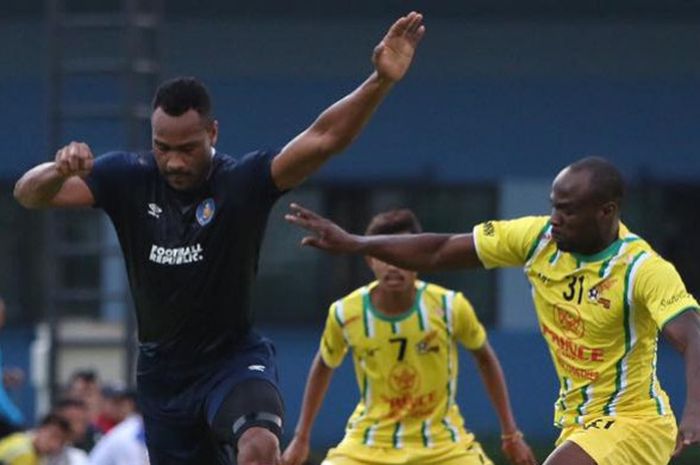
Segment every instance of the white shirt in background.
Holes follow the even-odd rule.
[[[145,443],[145,439],[142,416],[135,414],[128,417],[109,431],[107,434],[100,439],[90,453],[89,460],[89,465],[148,465],[149,463],[147,451]]]

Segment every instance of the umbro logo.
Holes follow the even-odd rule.
[[[264,372],[266,368],[264,365],[249,365],[248,368],[248,370],[253,371]]]
[[[157,204],[153,203],[149,203],[147,213],[157,219],[159,219],[160,215],[162,212],[162,210]]]

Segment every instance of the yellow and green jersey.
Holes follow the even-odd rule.
[[[562,427],[585,423],[594,417],[622,415],[639,416],[672,414],[669,402],[657,379],[656,370],[658,332],[671,320],[682,312],[699,308],[696,300],[687,291],[675,268],[653,251],[649,244],[620,224],[619,238],[606,249],[595,255],[587,256],[559,251],[551,235],[549,217],[526,217],[509,221],[490,221],[474,227],[474,239],[478,256],[486,268],[513,266],[522,266],[530,283],[541,331],[548,345],[561,385],[560,394],[555,404],[555,425]]]
[[[413,307],[400,315],[390,317],[379,312],[371,303],[370,293],[377,283],[362,287],[331,305],[320,346],[320,354],[327,365],[334,368],[340,365],[347,351],[351,349],[358,386],[360,390],[360,400],[347,424],[345,441],[387,448],[419,448],[461,443],[468,447],[474,438],[464,427],[463,419],[455,402],[458,368],[457,341],[472,350],[482,347],[486,340],[486,334],[471,305],[462,294],[420,281],[415,281],[416,295]]]
[[[15,433],[0,440],[0,464],[7,465],[39,465],[39,458],[34,449],[32,442],[32,436],[28,433]]]

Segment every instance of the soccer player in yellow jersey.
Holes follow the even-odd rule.
[[[286,219],[315,233],[302,242],[328,251],[366,254],[407,269],[430,270],[476,267],[521,266],[529,280],[542,334],[547,343],[562,387],[555,404],[555,424],[562,429],[557,446],[544,465],[664,465],[686,445],[700,441],[700,320],[697,300],[688,293],[674,266],[655,253],[648,243],[628,230],[619,218],[624,188],[620,173],[608,160],[590,156],[568,166],[557,175],[551,189],[552,210],[550,217],[529,217],[508,221],[489,221],[476,226],[471,234],[428,234],[393,236],[358,236],[348,234],[332,222],[296,205]],[[686,368],[687,400],[678,429],[666,395],[656,376],[657,335],[660,331],[684,357]]]
[[[535,459],[517,427],[511,409],[501,366],[471,305],[462,294],[417,279],[417,274],[368,257],[367,262],[376,277],[375,281],[342,298],[331,305],[318,352],[311,366],[295,436],[283,455],[284,465],[301,465],[308,456],[310,432],[334,371],[351,349],[361,399],[347,424],[346,435],[340,444],[329,452],[322,465],[404,464],[423,465],[493,465],[471,433],[467,430],[455,400],[458,365],[458,342],[470,350],[474,357],[487,390],[499,417],[503,435],[503,449],[512,463],[519,465],[536,465]],[[421,225],[411,210],[387,211],[374,217],[365,234],[421,233]]]
[[[15,433],[0,440],[0,465],[41,465],[42,459],[56,454],[60,452],[68,441],[70,434],[70,426],[67,420],[55,414],[48,414],[36,429],[30,431]]]

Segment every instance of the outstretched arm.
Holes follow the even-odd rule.
[[[304,463],[308,457],[309,453],[309,448],[310,436],[313,423],[321,406],[333,373],[333,369],[327,366],[322,359],[320,353],[317,353],[310,369],[306,385],[299,419],[295,431],[294,437],[283,453],[282,458],[283,465],[300,465]]]
[[[487,340],[482,347],[472,352],[485,387],[498,416],[502,433],[502,449],[510,462],[516,465],[536,465],[537,462],[532,451],[524,439],[522,433],[518,430],[511,407],[504,375],[498,358]]]
[[[325,161],[351,144],[361,131],[392,86],[405,75],[410,65],[417,46],[426,30],[422,23],[422,15],[415,12],[411,13],[397,20],[374,50],[373,59],[375,70],[366,81],[355,90],[328,108],[305,130],[288,143],[272,162],[272,176],[277,187],[283,190],[295,187],[320,168]]]
[[[14,189],[14,196],[21,205],[27,208],[70,207],[92,206],[95,202],[92,193],[82,178],[86,176],[91,172],[93,165],[93,156],[88,146],[83,143],[73,142],[58,151],[54,162],[43,163],[31,169],[22,176],[17,182]]]
[[[685,405],[679,428],[677,443],[674,456],[679,455],[683,448],[688,445],[700,442],[700,317],[694,309],[682,314],[666,324],[663,330],[663,334],[682,355],[685,361],[687,393]]]
[[[312,246],[333,253],[346,253],[372,256],[401,268],[420,271],[430,271],[482,267],[481,263],[477,255],[472,234],[435,234],[431,233],[419,234],[363,236],[350,234],[331,221],[297,204],[290,204],[291,212],[285,215],[286,220],[307,230],[313,234],[303,238],[302,245]]]

